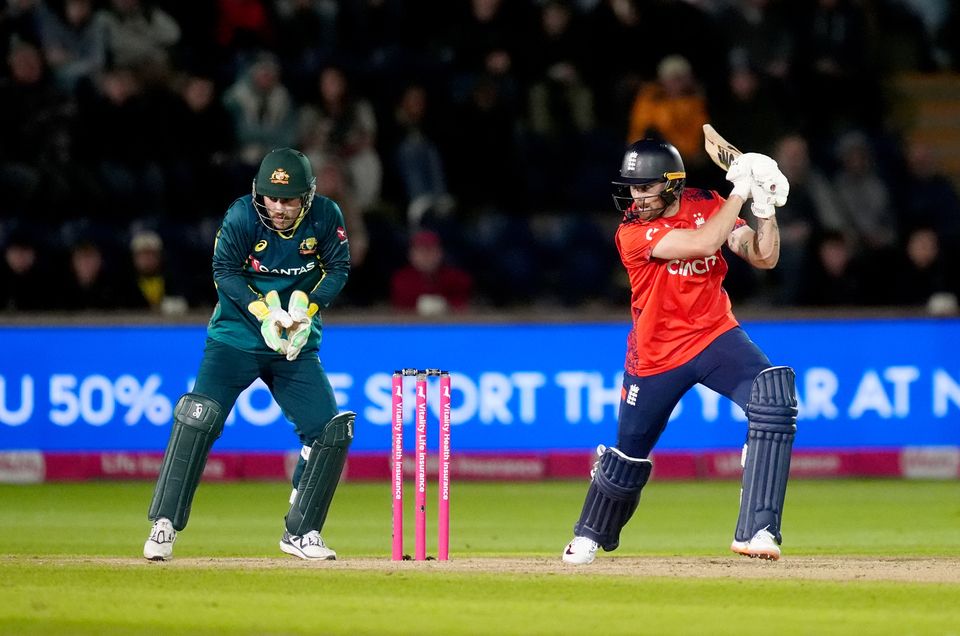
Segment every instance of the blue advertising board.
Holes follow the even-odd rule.
[[[392,371],[399,367],[442,368],[452,371],[454,441],[458,451],[585,449],[600,443],[614,444],[627,324],[520,325],[327,326],[320,355],[342,408],[358,412],[354,450],[388,451]],[[204,327],[4,327],[0,328],[0,450],[84,451],[163,450],[169,433],[172,405],[191,387],[205,340]],[[745,323],[746,330],[776,364],[789,364],[797,370],[801,418],[795,447],[807,449],[960,445],[960,320],[847,320]],[[711,391],[699,386],[684,396],[657,448],[662,449],[716,449],[740,447],[744,437],[743,411]],[[240,396],[217,450],[287,450],[298,445],[292,429],[263,385],[258,382]],[[412,378],[408,379],[405,422],[413,422]],[[430,384],[430,408],[435,418],[438,390]],[[436,446],[435,426],[431,424],[430,447]]]

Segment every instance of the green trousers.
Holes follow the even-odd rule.
[[[259,377],[266,385],[282,410],[284,417],[292,423],[302,445],[309,446],[321,436],[324,427],[338,412],[333,390],[320,361],[316,355],[304,355],[291,362],[279,354],[248,353],[208,338],[193,391],[207,396],[217,401],[227,414],[232,408],[239,394]]]

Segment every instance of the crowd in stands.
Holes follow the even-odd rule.
[[[293,146],[308,154],[318,177],[318,191],[341,204],[350,237],[354,271],[337,305],[435,314],[481,307],[624,307],[630,291],[611,239],[618,222],[609,189],[627,143],[641,137],[660,137],[676,145],[686,160],[689,186],[729,191],[722,174],[703,153],[701,126],[708,121],[739,147],[772,155],[792,182],[789,203],[777,213],[782,234],[781,263],[773,272],[754,272],[731,257],[727,289],[736,302],[768,306],[903,305],[952,314],[960,288],[960,201],[954,184],[942,174],[928,147],[906,135],[889,115],[895,105],[885,80],[900,72],[960,71],[960,6],[949,0],[201,0],[7,0],[0,14],[0,213],[0,311],[146,309],[169,313],[211,307],[216,299],[209,266],[213,239],[223,213],[235,198],[247,193],[260,158],[274,147]]]

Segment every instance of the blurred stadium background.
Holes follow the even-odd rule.
[[[383,378],[396,366],[446,366],[455,372],[455,478],[533,479],[587,475],[593,444],[613,441],[629,291],[611,239],[618,220],[608,187],[626,142],[643,135],[664,137],[683,151],[692,185],[726,190],[722,175],[703,154],[700,124],[708,121],[740,147],[773,155],[792,181],[791,201],[778,213],[783,237],[781,264],[769,274],[732,266],[727,285],[739,318],[774,360],[797,367],[803,410],[794,471],[803,477],[892,476],[956,478],[960,475],[960,325],[957,300],[960,288],[960,6],[947,0],[674,0],[462,0],[434,4],[412,0],[228,0],[186,3],[138,0],[8,0],[0,13],[0,40],[6,64],[0,75],[0,246],[0,343],[0,481],[154,477],[166,438],[170,403],[188,388],[201,353],[204,323],[215,299],[208,260],[219,219],[234,198],[248,192],[258,159],[273,146],[294,145],[311,156],[321,191],[342,205],[351,239],[353,273],[340,301],[325,314],[326,336],[321,353],[342,407],[359,411],[361,423],[347,479],[387,478]],[[696,391],[683,400],[658,454],[658,478],[735,477],[743,427],[726,402]],[[296,440],[262,386],[246,392],[208,467],[209,479],[282,478]],[[418,249],[438,253],[458,284],[422,293]]]

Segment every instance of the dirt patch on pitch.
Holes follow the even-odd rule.
[[[588,567],[568,566],[557,559],[539,558],[456,558],[447,562],[394,562],[384,559],[343,557],[338,561],[309,562],[288,558],[177,558],[170,562],[161,563],[129,558],[61,557],[10,558],[0,556],[0,562],[15,562],[54,566],[86,564],[125,567],[158,567],[180,569],[322,569],[336,571],[364,570],[385,572],[494,573],[521,575],[616,576],[642,577],[769,579],[801,579],[847,581],[887,581],[937,583],[960,583],[960,558],[934,558],[786,557],[775,563],[732,556],[728,558],[692,557],[601,557]]]

